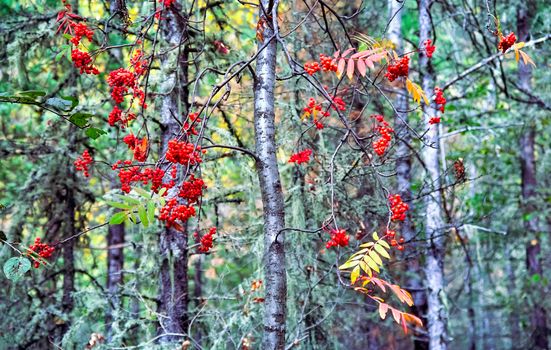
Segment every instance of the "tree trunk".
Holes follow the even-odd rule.
[[[109,299],[110,302],[107,309],[105,321],[106,325],[106,336],[109,341],[111,338],[111,328],[113,320],[112,315],[112,308],[116,308],[120,306],[119,287],[123,282],[123,275],[122,271],[124,262],[124,252],[123,248],[125,232],[124,224],[120,224],[116,225],[109,225],[107,237],[108,252],[107,261],[107,281],[106,285]]]
[[[438,126],[429,124],[430,118],[436,116],[438,112],[433,105],[429,106],[423,105],[425,124],[429,129],[425,137],[425,142],[430,146],[425,146],[422,151],[422,156],[428,172],[427,178],[430,183],[430,192],[425,198],[425,225],[427,244],[425,271],[427,289],[427,315],[429,346],[431,350],[447,349],[446,340],[447,336],[446,332],[447,312],[442,301],[444,285],[444,274],[445,238],[443,226],[442,202],[440,192],[439,139]],[[431,25],[430,8],[431,0],[419,0],[420,44],[431,37]],[[425,92],[430,95],[434,89],[434,71],[430,61],[423,51],[420,51],[420,64],[422,75],[422,86]]]
[[[160,253],[161,259],[160,282],[160,313],[165,316],[159,320],[160,326],[159,333],[174,333],[181,334],[187,332],[188,318],[188,240],[187,225],[185,223],[183,232],[173,228],[163,228],[160,237]],[[179,50],[172,50],[162,58],[162,67],[166,85],[171,89],[162,100],[161,113],[162,133],[161,140],[162,156],[166,153],[169,140],[177,137],[181,128],[179,123],[174,119],[186,114],[188,109],[187,102],[188,92],[185,86],[187,82],[187,50],[183,47]],[[187,19],[179,3],[174,3],[167,11],[163,12],[162,33],[165,40],[172,48],[186,42],[187,34]],[[181,339],[181,336],[166,336],[159,339],[163,342],[171,342]],[[174,181],[178,184],[184,179],[181,170]],[[169,191],[168,197],[175,195],[174,191]]]
[[[407,247],[412,251],[416,251],[416,245],[414,242],[416,236],[411,214],[413,211],[411,187],[411,151],[408,146],[411,141],[411,136],[407,127],[408,119],[408,106],[407,93],[406,88],[402,87],[396,90],[398,91],[394,100],[394,106],[397,111],[395,121],[396,137],[398,141],[396,153],[397,192],[410,207],[408,214],[401,226],[401,233],[405,240],[409,242]],[[422,288],[420,263],[418,258],[415,256],[407,259],[407,272],[412,275],[407,279],[407,286],[413,289],[412,294],[414,301],[413,313],[419,318],[424,319],[424,314],[426,311],[426,295]],[[396,46],[397,51],[402,51],[402,38],[401,29],[402,21],[403,3],[396,0],[389,0],[389,18],[391,18],[388,29],[388,37]],[[414,348],[419,350],[428,348],[428,344],[426,340],[419,338],[415,338],[414,343]]]
[[[254,120],[256,152],[258,159],[256,165],[262,198],[264,218],[264,274],[266,293],[265,299],[263,349],[283,349],[285,345],[286,289],[286,275],[284,241],[284,233],[278,234],[284,227],[284,203],[276,155],[274,91],[277,42],[273,38],[259,54],[257,58],[254,86]],[[263,40],[259,40],[258,49],[272,37],[277,21],[277,13],[278,1],[262,0],[259,12],[259,20],[264,20],[266,24],[263,34]]]
[[[538,228],[539,224],[535,207],[533,202],[536,194],[537,180],[536,176],[535,143],[535,126],[531,123],[525,127],[520,139],[521,188],[522,196],[521,202],[522,212],[529,217],[524,221],[525,227],[531,239],[526,248],[526,260],[529,277],[536,275],[542,276],[543,270],[540,258],[541,247],[538,235]],[[538,295],[540,288],[536,288],[532,299],[534,304],[530,313],[530,320],[533,332],[532,336],[534,348],[539,349],[548,349],[546,311],[540,303],[544,295]],[[518,39],[520,42],[529,40],[532,17],[536,7],[534,1],[520,2],[517,14],[517,29]],[[531,92],[532,67],[528,64],[519,63],[519,86],[527,92]]]

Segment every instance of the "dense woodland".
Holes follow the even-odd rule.
[[[549,349],[551,318],[550,280],[551,274],[551,72],[551,7],[547,0],[416,0],[343,1],[331,0],[147,0],[0,0],[0,266],[0,349]]]

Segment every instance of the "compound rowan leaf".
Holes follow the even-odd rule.
[[[382,260],[379,256],[375,251],[371,251],[369,254],[369,255],[377,264],[382,266],[383,264]]]
[[[520,50],[518,51],[522,58],[525,65],[529,63],[530,64],[532,64],[535,68],[536,66],[536,65],[530,57],[524,52]]]
[[[357,61],[357,68],[359,73],[363,76],[367,75],[366,74],[367,69],[364,61],[360,59],[358,60]]]
[[[338,63],[337,71],[336,73],[339,80],[343,73],[345,68],[346,60],[342,58],[341,58]]]
[[[364,260],[370,268],[374,270],[378,273],[380,272],[379,266],[378,266],[372,258],[367,255],[365,257],[364,255]]]
[[[342,57],[345,57],[350,53],[355,50],[354,48],[350,48],[346,50],[342,53]]]
[[[110,206],[115,208],[127,210],[132,208],[133,207],[127,204],[118,202],[110,201],[106,201],[106,204]]]
[[[143,206],[139,206],[138,209],[138,215],[142,224],[144,227],[148,227],[149,225],[149,221],[147,215],[146,208]]]
[[[147,204],[147,217],[150,223],[153,223],[155,219],[155,202],[153,201],[149,201]]]
[[[395,321],[399,324],[400,324],[401,315],[400,311],[393,308],[391,308],[392,314]]]
[[[382,245],[384,248],[389,249],[390,249],[390,245],[384,240],[380,240],[376,243]]]
[[[372,236],[375,241],[379,241],[380,239],[377,233],[378,232],[373,232]]]

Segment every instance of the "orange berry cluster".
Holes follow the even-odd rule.
[[[409,58],[408,56],[404,56],[404,57],[394,64],[389,64],[387,68],[387,72],[385,76],[391,83],[399,77],[403,77],[407,78],[409,73]]]
[[[205,153],[205,151],[202,152],[200,146],[196,147],[193,143],[189,143],[184,141],[180,141],[173,139],[168,142],[168,149],[166,153],[166,160],[172,163],[177,163],[185,165],[194,165],[202,162],[201,156],[201,152]]]
[[[320,70],[321,68],[319,63],[315,61],[311,61],[313,62],[309,62],[305,63],[304,68],[308,75],[309,74],[311,76]]]

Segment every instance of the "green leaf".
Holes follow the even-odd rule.
[[[364,258],[364,260],[370,268],[377,272],[378,274],[380,271],[379,267],[372,258],[366,255]]]
[[[127,204],[118,202],[110,201],[106,201],[106,204],[112,207],[120,209],[124,209],[127,210],[132,208],[133,207]]]
[[[13,257],[8,259],[4,265],[3,268],[4,273],[8,279],[12,280],[13,282],[17,282],[25,273],[31,269],[31,263],[29,259],[22,257]]]
[[[385,258],[390,259],[390,255],[388,253],[384,248],[384,247],[379,244],[376,244],[374,247],[375,251]]]
[[[150,199],[151,197],[151,193],[141,188],[138,188],[136,187],[132,189],[141,196],[147,199]]]
[[[71,102],[71,106],[70,108],[71,110],[78,106],[79,102],[77,97],[73,96],[64,95],[60,97],[63,98],[61,99]]]
[[[123,223],[127,218],[127,212],[117,212],[119,213],[115,213],[111,218],[109,222],[110,225],[114,225]]]
[[[117,193],[116,197],[131,205],[133,207],[141,204],[141,201],[137,199],[130,196],[128,196],[118,195]]]
[[[144,206],[140,206],[139,208],[138,206],[138,215],[142,224],[144,227],[148,227],[149,226],[149,222],[147,216],[146,210]]]
[[[155,219],[155,204],[153,201],[149,201],[147,204],[147,213],[148,219],[150,223],[153,223]]]
[[[89,137],[95,140],[96,139],[100,137],[102,135],[107,134],[107,132],[101,129],[100,129],[92,127],[86,129],[85,134]]]
[[[65,39],[70,40],[72,39],[72,36],[70,34],[64,33],[63,36]]]
[[[93,114],[81,112],[78,112],[70,116],[69,121],[71,122],[80,128],[84,128],[88,123],[88,119],[94,116]]]
[[[378,254],[374,251],[372,251],[369,253],[369,257],[373,259],[377,264],[382,266],[383,264],[382,260]]]

